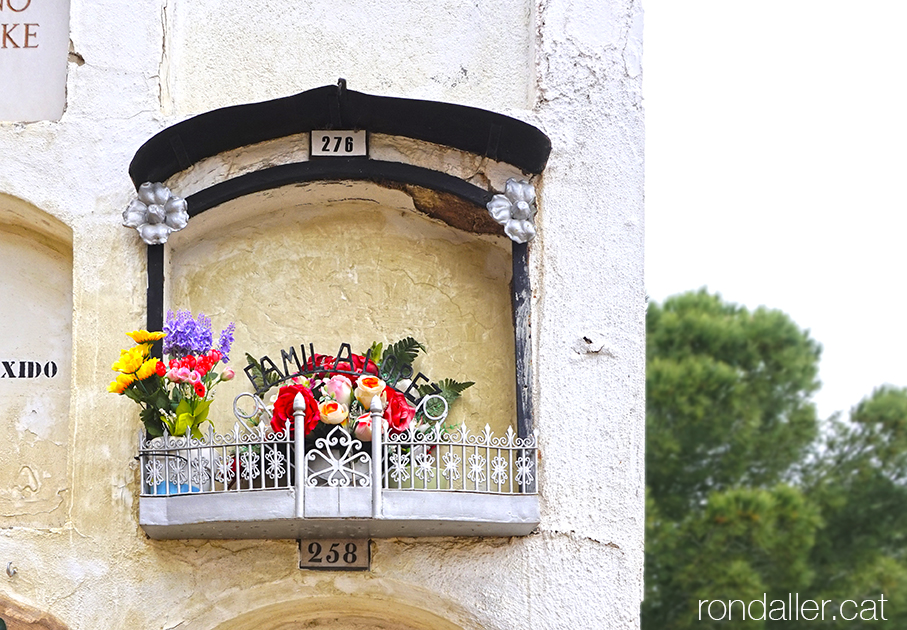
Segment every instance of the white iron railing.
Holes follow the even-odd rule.
[[[238,420],[231,432],[219,435],[211,429],[203,438],[165,436],[149,439],[139,435],[139,457],[142,479],[142,497],[254,492],[296,488],[298,501],[302,501],[304,487],[371,488],[374,505],[379,508],[383,490],[458,492],[493,494],[536,494],[538,457],[536,436],[518,437],[511,427],[504,436],[495,437],[487,424],[481,433],[474,433],[464,424],[449,431],[442,429],[440,421],[424,432],[412,426],[401,434],[376,432],[371,444],[355,439],[343,426],[335,426],[325,436],[306,440],[299,431],[295,435],[271,430],[265,406],[257,396],[243,393],[233,405]],[[294,405],[295,424],[303,427],[304,404],[300,395]],[[382,411],[378,402],[372,410],[372,427],[383,428]],[[238,404],[243,397],[250,397],[256,406],[251,413],[243,413]],[[254,418],[260,421],[256,426],[249,421]]]

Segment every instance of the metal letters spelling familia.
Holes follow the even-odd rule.
[[[313,344],[309,344],[308,353],[304,344],[300,344],[300,354],[293,345],[287,350],[281,350],[282,371],[268,355],[261,357],[259,362],[262,378],[257,379],[253,376],[257,366],[247,365],[244,371],[255,389],[255,394],[260,395],[276,385],[294,378],[307,376],[328,371],[333,374],[340,374],[357,377],[362,375],[366,368],[373,360],[370,349],[366,352],[362,370],[355,370],[351,344],[343,342],[334,358],[314,353]],[[409,364],[399,364],[395,355],[388,355],[377,370],[387,385],[394,387],[401,381],[412,380],[402,393],[412,403],[419,403],[418,389],[420,385],[430,383],[429,377],[420,372],[413,376],[414,368]],[[326,358],[332,361],[332,366],[325,366],[322,361]],[[349,365],[349,369],[342,368]]]

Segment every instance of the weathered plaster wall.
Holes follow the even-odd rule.
[[[640,87],[641,7],[635,0],[541,0],[466,7],[431,4],[432,11],[408,2],[370,3],[337,10],[336,3],[275,0],[267,3],[72,1],[70,25],[74,52],[68,69],[66,110],[60,122],[0,123],[1,192],[33,205],[73,230],[72,394],[67,418],[69,453],[65,518],[0,529],[0,563],[12,561],[19,571],[12,579],[0,573],[0,598],[52,614],[71,628],[243,628],[257,610],[263,627],[288,628],[348,600],[355,614],[398,621],[398,627],[432,627],[434,617],[460,628],[637,628],[642,579],[643,503],[644,326],[642,177],[643,126]],[[304,573],[295,568],[295,543],[285,541],[151,541],[137,527],[136,407],[128,400],[105,393],[111,362],[145,314],[145,249],[133,232],[119,226],[120,214],[134,193],[125,170],[142,141],[191,113],[246,100],[279,96],[334,81],[344,75],[354,90],[468,103],[528,120],[549,134],[555,149],[540,185],[539,237],[531,247],[536,418],[542,447],[542,524],[538,534],[518,539],[375,540],[373,571],[367,574]],[[359,24],[355,40],[344,40],[345,23]]]
[[[265,100],[336,82],[338,77],[346,77],[351,89],[373,93],[456,102],[479,106],[492,101],[500,108],[528,108],[532,103],[531,38],[531,0],[502,0],[492,3],[428,0],[377,3],[366,0],[355,0],[339,3],[309,0],[288,4],[281,2],[224,3],[218,0],[187,2],[165,0],[162,9],[165,43],[161,77],[163,107],[180,115],[203,112],[220,106]]]

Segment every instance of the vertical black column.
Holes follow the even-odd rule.
[[[147,320],[146,325],[148,331],[160,331],[163,327],[164,258],[164,245],[149,245],[147,249]],[[162,341],[158,341],[153,344],[152,355],[162,359]]]
[[[528,263],[528,245],[514,242],[512,246],[512,303],[515,339],[517,426],[518,437],[529,437],[533,431],[533,415],[531,389],[531,357],[530,308],[531,292]]]

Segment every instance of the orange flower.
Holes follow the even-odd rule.
[[[343,405],[335,401],[332,400],[319,403],[319,411],[321,421],[327,424],[339,424],[345,421],[348,416],[348,409]]]
[[[135,382],[135,377],[130,374],[118,374],[115,381],[111,382],[108,387],[108,391],[113,393],[122,394],[128,386]]]
[[[159,360],[156,358],[151,358],[144,362],[135,373],[136,378],[139,380],[144,380],[156,373]]]

